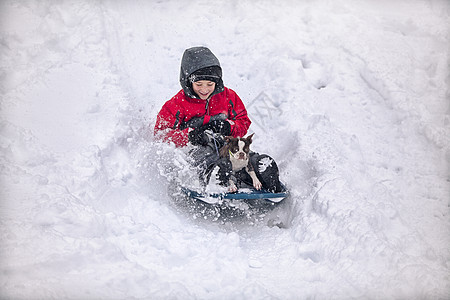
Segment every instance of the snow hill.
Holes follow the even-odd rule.
[[[450,227],[449,208],[450,190],[449,29],[450,3],[444,0],[226,1],[48,1],[2,1],[0,5],[0,164],[0,299],[450,299]],[[293,221],[288,229],[247,223],[233,224],[195,218],[171,205],[161,165],[181,154],[172,147],[154,142],[151,133],[155,118],[163,103],[179,91],[179,65],[184,49],[201,45],[209,47],[222,62],[225,84],[239,94],[251,113],[254,150],[272,155],[280,165],[282,179],[292,192]]]

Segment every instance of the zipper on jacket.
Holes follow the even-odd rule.
[[[211,98],[209,98],[206,100],[206,104],[205,108],[206,112],[205,115],[209,115],[209,102]]]

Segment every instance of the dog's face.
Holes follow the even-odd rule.
[[[239,138],[227,137],[225,138],[226,146],[228,153],[226,153],[230,155],[230,158],[233,158],[237,160],[248,160],[249,150],[250,152],[250,145],[252,141],[253,134],[252,134],[246,138]]]

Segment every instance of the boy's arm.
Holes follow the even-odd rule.
[[[244,104],[240,98],[233,90],[229,89],[229,93],[228,97],[229,101],[229,114],[228,121],[231,126],[231,135],[235,137],[242,137],[246,134],[251,123],[250,119],[248,118],[247,111]]]
[[[167,101],[163,106],[160,112],[158,113],[156,123],[154,129],[154,133],[155,137],[161,139],[165,142],[173,142],[177,146],[185,146],[188,142],[188,128],[180,131],[179,127],[182,120],[181,109],[171,101]]]

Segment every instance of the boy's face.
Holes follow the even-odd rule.
[[[203,100],[206,100],[212,94],[215,89],[215,82],[210,81],[206,80],[201,80],[192,83],[193,89],[196,94]]]

